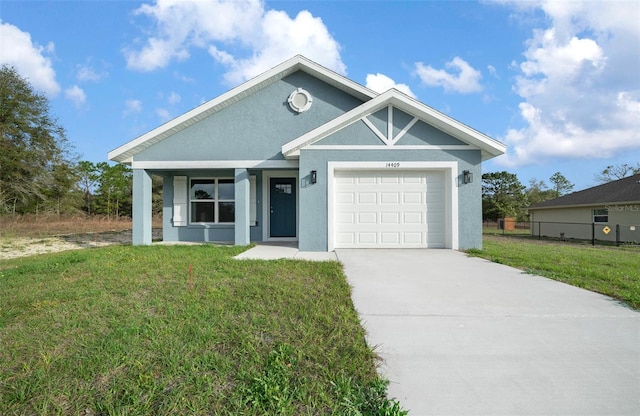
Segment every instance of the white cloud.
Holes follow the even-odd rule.
[[[378,93],[382,93],[392,88],[394,88],[408,95],[413,98],[416,98],[415,94],[411,91],[409,86],[401,83],[399,84],[389,77],[383,74],[378,73],[376,74],[367,74],[366,79],[366,87]]]
[[[513,166],[540,162],[549,157],[578,158],[611,158],[626,151],[640,148],[640,59],[637,54],[628,52],[640,50],[640,29],[637,24],[640,13],[640,2],[563,2],[547,1],[534,4],[545,12],[551,23],[549,27],[536,29],[527,43],[523,61],[511,66],[519,72],[513,90],[523,99],[518,108],[525,127],[510,129],[502,139],[509,147],[508,156],[499,159],[498,163]],[[520,2],[514,7],[522,8]]]
[[[7,64],[13,66],[20,75],[28,79],[28,80],[35,90],[44,92],[47,96],[54,97],[62,90],[56,80],[56,75],[52,65],[51,60],[47,55],[53,54],[55,48],[53,43],[48,43],[45,47],[32,42],[31,35],[27,32],[23,32],[16,26],[6,23],[0,21],[0,60],[0,64]]]
[[[225,0],[192,1],[170,0],[158,0],[153,4],[146,4],[136,10],[136,15],[149,17],[158,29],[138,48],[131,46],[124,49],[128,68],[141,71],[150,71],[165,67],[171,62],[188,59],[191,48],[202,48],[207,50],[214,60],[228,68],[225,78],[228,83],[234,85],[259,74],[296,54],[302,54],[342,74],[346,74],[346,68],[340,57],[340,47],[330,34],[321,19],[303,10],[294,19],[283,11],[265,10],[263,2],[256,0],[241,1]]]
[[[125,101],[125,109],[123,113],[124,116],[135,114],[142,112],[143,108],[143,105],[141,101],[136,99],[130,99]]]
[[[171,119],[171,115],[169,111],[165,109],[159,108],[155,110],[156,115],[160,118],[161,122],[165,122]]]
[[[78,65],[77,68],[76,79],[80,82],[97,82],[103,79],[109,75],[106,71],[98,71],[91,66],[87,64],[85,65]]]
[[[181,96],[177,93],[173,91],[169,94],[169,96],[167,100],[169,104],[173,105],[178,104],[181,100]]]
[[[479,92],[483,89],[479,81],[483,77],[480,72],[469,65],[466,61],[457,56],[445,64],[446,69],[436,69],[430,66],[426,66],[421,62],[415,63],[415,72],[425,85],[436,87],[442,87],[448,92],[455,92],[464,94],[469,93]]]
[[[79,86],[75,85],[65,90],[64,94],[66,99],[68,99],[74,103],[76,107],[81,107],[85,104],[86,100],[86,94]]]

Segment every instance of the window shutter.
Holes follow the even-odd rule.
[[[256,176],[252,175],[249,179],[250,179],[250,226],[257,226],[257,205],[256,182]]]
[[[174,176],[173,181],[173,225],[177,227],[187,225],[187,177],[185,176]]]

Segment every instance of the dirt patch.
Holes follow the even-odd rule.
[[[132,240],[132,233],[130,229],[125,231],[113,232],[87,233],[63,235],[39,238],[29,237],[5,237],[0,240],[0,259],[8,259],[33,255],[71,250],[99,247],[118,244],[131,244]],[[162,238],[162,229],[154,229],[152,238],[156,241]]]

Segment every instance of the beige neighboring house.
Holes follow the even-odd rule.
[[[616,241],[618,232],[619,241],[640,243],[640,173],[632,176],[576,192],[528,207],[533,235],[561,238],[569,238],[589,240],[593,237],[598,240]]]

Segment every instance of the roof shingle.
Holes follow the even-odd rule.
[[[625,178],[576,192],[530,206],[529,209],[539,209],[555,207],[587,205],[610,204],[615,203],[640,203],[640,174],[636,174]]]

